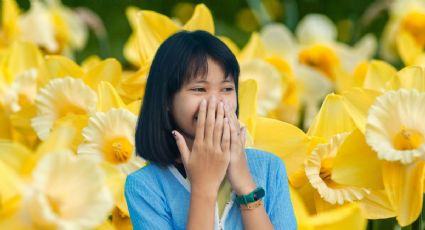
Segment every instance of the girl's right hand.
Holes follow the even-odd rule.
[[[224,106],[223,102],[217,103],[215,98],[213,97],[207,102],[204,98],[200,105],[198,116],[195,139],[191,151],[188,148],[184,138],[179,132],[173,131],[181,156],[184,165],[191,184],[191,188],[192,192],[198,192],[212,196],[217,194],[220,185],[225,176],[230,160],[230,127],[228,119],[225,115]]]

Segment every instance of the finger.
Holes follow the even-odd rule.
[[[190,151],[183,136],[177,131],[173,130],[172,133],[175,139],[184,165],[186,166],[189,161]]]
[[[223,102],[219,102],[217,110],[217,116],[216,118],[214,131],[213,142],[214,146],[215,146],[219,147],[220,145],[221,140],[223,131],[223,125],[224,113]]]
[[[215,121],[216,112],[216,108],[217,106],[215,97],[213,96],[208,103],[208,107],[206,119],[205,130],[205,134],[204,139],[207,144],[207,145],[212,146],[213,142],[213,136]]]
[[[230,129],[230,134],[231,140],[230,149],[232,152],[237,149],[238,146],[240,142],[239,134],[238,136],[239,129],[236,128],[236,123],[232,114],[231,114],[229,119]]]
[[[242,146],[245,147],[246,133],[246,127],[242,127],[240,130],[241,136],[240,134],[241,140],[240,138]]]
[[[240,124],[237,116],[235,112],[232,112],[231,115],[234,122],[236,128],[238,132],[238,134],[240,134],[239,129],[240,131]]]
[[[223,123],[224,123],[222,139],[221,143],[222,151],[225,153],[230,152],[230,129],[229,120],[227,117],[223,119]]]
[[[195,142],[202,141],[204,140],[205,124],[206,116],[207,104],[205,99],[203,99],[200,104],[200,105],[197,117],[197,124],[195,138]]]

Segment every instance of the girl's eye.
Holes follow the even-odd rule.
[[[226,92],[230,92],[234,90],[234,88],[232,87],[228,87],[224,88],[225,93]]]
[[[205,89],[203,88],[192,88],[191,91],[198,92],[205,92]]]

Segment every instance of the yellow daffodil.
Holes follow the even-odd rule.
[[[388,90],[397,90],[401,88],[410,89],[415,89],[419,91],[420,92],[425,92],[425,67],[423,66],[410,66],[404,68],[398,72],[395,76],[393,76],[391,80],[387,82],[385,88]]]
[[[89,156],[98,159],[100,162],[104,160],[119,167],[124,173],[128,174],[144,166],[145,162],[142,158],[136,156],[134,142],[134,132],[137,118],[135,115],[124,109],[113,109],[107,112],[98,112],[89,119],[88,126],[83,129],[84,142],[78,148],[78,154],[82,156]]]
[[[346,202],[350,202],[363,199],[364,196],[370,193],[368,189],[351,186],[346,186],[340,185],[332,180],[332,171],[333,161],[337,153],[339,147],[346,138],[347,134],[340,134],[333,137],[328,144],[319,144],[305,162],[305,169],[306,175],[312,185],[319,193],[323,199],[332,204],[338,204],[340,205]]]
[[[200,29],[205,30],[213,34],[214,34],[214,25],[211,13],[207,7],[203,4],[198,4],[195,8],[194,12],[191,18],[187,21],[185,25],[181,26],[176,23],[166,16],[152,11],[143,10],[139,11],[133,7],[128,9],[127,14],[131,25],[135,34],[131,35],[129,40],[125,46],[124,53],[127,59],[133,64],[137,66],[143,66],[150,63],[155,53],[159,46],[163,41],[174,33],[182,29],[188,30],[190,31]],[[138,51],[138,55],[134,53],[134,50]]]
[[[25,201],[25,210],[28,214],[34,226],[41,228],[78,229],[95,227],[101,224],[106,218],[112,207],[112,197],[105,183],[104,175],[101,170],[94,162],[87,159],[78,158],[72,153],[68,151],[52,153],[44,157],[38,164],[33,173],[33,179]]]
[[[422,68],[408,67],[399,72],[393,81],[390,88],[395,89],[399,86],[406,86],[407,90],[402,88],[395,91],[391,90],[381,95],[364,91],[357,89],[357,95],[353,92],[343,96],[347,103],[347,108],[358,126],[364,128],[364,140],[381,160],[382,168],[382,180],[388,199],[400,225],[405,226],[410,224],[418,218],[422,207],[424,175],[425,165],[423,159],[423,146],[421,142],[423,134],[422,123],[418,119],[423,112],[421,110],[424,99],[423,92],[418,92],[415,86],[420,84],[423,80],[420,74]],[[350,151],[358,153],[361,145],[357,140],[352,146]],[[370,173],[361,180],[356,179],[357,183],[362,183],[370,181],[371,175],[377,175]],[[347,167],[348,163],[340,166]],[[352,162],[351,159],[344,162]],[[366,165],[371,166],[370,161]],[[402,80],[401,76],[407,78]]]
[[[32,126],[35,130],[39,138],[43,140],[47,138],[56,121],[69,115],[80,115],[87,116],[95,112],[97,100],[96,93],[87,86],[82,80],[68,77],[51,80],[45,87],[41,88],[36,98],[37,116],[32,119]]]
[[[400,54],[406,64],[412,64],[412,60],[414,63],[414,58],[405,56],[405,53],[397,53],[397,46],[399,46],[398,42],[403,41],[410,43],[404,45],[411,45],[419,47],[422,51],[425,45],[425,35],[424,31],[425,25],[425,3],[420,0],[397,0],[392,2],[389,12],[390,17],[384,29],[381,39],[381,47],[380,54],[386,59],[390,61],[395,61]],[[414,43],[409,42],[414,40]]]
[[[420,93],[415,90],[409,90],[401,89],[397,91],[389,91],[377,98],[375,103],[370,107],[365,133],[367,142],[378,154],[381,159],[392,161],[399,161],[405,164],[413,162],[416,158],[425,156],[425,146],[424,142],[425,132],[425,127],[420,119],[424,113],[423,109],[425,105],[425,93]]]

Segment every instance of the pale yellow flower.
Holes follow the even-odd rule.
[[[66,78],[55,79],[51,80],[46,86],[40,89],[35,101],[38,113],[31,121],[32,126],[41,140],[46,139],[54,126],[55,121],[68,115],[88,115],[95,112],[97,99],[96,93],[80,79],[76,79],[71,77],[64,77]]]
[[[2,86],[5,88],[1,89],[1,84],[0,87],[0,94],[2,98],[2,104],[6,107],[12,112],[16,112],[20,111],[22,107],[29,105],[33,103],[35,99],[37,91],[37,69],[32,68],[17,75],[11,85],[8,87]]]
[[[113,198],[105,182],[104,174],[100,168],[95,162],[88,159],[77,158],[72,152],[66,151],[52,153],[44,157],[38,164],[33,173],[33,180],[29,190],[25,196],[25,209],[32,222],[33,226],[45,229],[49,228],[56,229],[88,229],[93,228],[101,224],[106,218],[113,206]]]
[[[381,37],[381,48],[380,52],[383,57],[389,61],[393,61],[397,60],[398,54],[396,48],[396,43],[400,36],[407,34],[412,37],[416,44],[422,49],[425,45],[425,2],[418,0],[397,0],[392,3],[389,13],[390,18],[387,23],[384,29],[383,33]]]
[[[405,164],[411,163],[416,158],[425,156],[425,147],[424,143],[425,131],[425,125],[422,119],[425,112],[425,93],[420,93],[415,90],[401,89],[397,91],[389,91],[377,98],[375,102],[371,107],[369,111],[366,127],[365,134],[367,142],[378,155],[382,159],[390,161],[399,161]]]
[[[59,49],[59,45],[55,38],[55,33],[53,25],[48,8],[41,2],[38,0],[34,0],[36,1],[31,1],[31,5],[30,10],[20,17],[19,23],[21,35],[22,39],[33,42],[40,46],[44,48],[49,52],[54,52]]]
[[[126,109],[112,109],[107,112],[98,112],[89,119],[88,125],[83,131],[84,142],[78,148],[78,154],[82,156],[87,156],[95,158],[100,161],[105,161],[115,165],[120,168],[122,172],[128,174],[140,168],[145,165],[145,161],[141,157],[136,156],[134,142],[135,144],[135,130],[137,117]]]
[[[253,79],[257,81],[259,86],[258,91],[258,97],[260,100],[257,106],[257,114],[260,116],[266,116],[268,112],[274,109],[278,106],[281,101],[282,96],[285,89],[283,84],[281,75],[277,69],[272,65],[263,60],[259,59],[254,59],[241,63],[241,68],[240,80],[243,81],[249,79]]]
[[[318,145],[305,162],[305,173],[312,186],[317,190],[323,199],[332,204],[342,204],[353,201],[360,200],[371,192],[368,189],[351,186],[347,186],[341,185],[332,180],[331,174],[332,170],[333,161],[338,151],[338,149],[345,139],[348,134],[339,134],[330,139],[329,144],[322,144]]]

